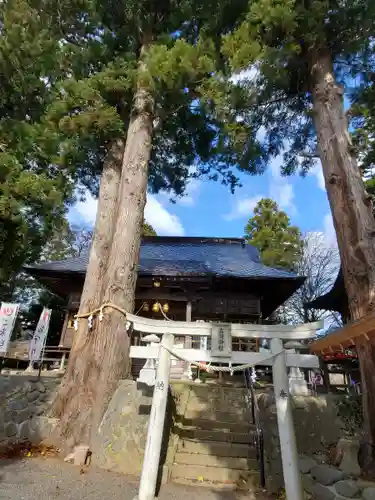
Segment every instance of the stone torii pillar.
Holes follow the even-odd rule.
[[[147,438],[138,496],[133,500],[154,500],[158,475],[163,434],[167,403],[169,382],[170,366],[170,352],[161,346],[154,391],[153,395],[151,412],[149,421]],[[173,334],[164,334],[162,338],[163,345],[170,349],[173,347],[174,339]]]
[[[299,367],[291,367],[289,373],[289,386],[290,394],[296,396],[306,396],[310,394],[308,387],[304,374]],[[300,350],[305,347],[301,342],[295,341],[289,341],[284,344],[284,348],[290,350],[298,354]]]
[[[184,371],[182,377],[182,379],[187,380],[192,380],[193,377],[190,363],[186,362],[184,364]],[[192,320],[192,301],[188,300],[186,304],[186,322],[191,322]],[[185,336],[184,347],[186,349],[190,349],[192,346],[192,337],[190,336]]]
[[[293,420],[286,360],[286,354],[283,348],[283,341],[279,338],[271,338],[271,351],[274,355],[273,368],[273,381],[276,404],[279,435],[282,460],[283,473],[285,486],[286,496],[288,500],[302,500],[304,499],[297,449]]]
[[[156,379],[156,359],[147,358],[146,363],[140,371],[138,379],[137,377],[137,382],[145,384],[149,386],[154,386]],[[147,343],[151,347],[156,346],[161,342],[158,336],[154,334],[150,334],[142,338],[141,342]]]

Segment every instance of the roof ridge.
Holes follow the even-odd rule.
[[[230,244],[230,243],[241,244],[246,244],[246,240],[244,238],[236,237],[216,237],[194,236],[143,236],[141,240],[148,242],[163,242],[174,243],[172,242],[180,243],[184,242],[185,243],[191,242],[192,243],[210,243],[221,244],[225,243]]]

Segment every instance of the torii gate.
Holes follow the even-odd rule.
[[[127,314],[127,320],[134,330],[147,334],[157,334],[162,335],[161,345],[141,346],[130,346],[130,358],[159,359],[154,390],[144,459],[137,500],[154,500],[155,494],[167,400],[171,357],[194,363],[198,362],[226,363],[231,366],[230,371],[237,370],[231,364],[252,366],[259,365],[267,365],[273,367],[273,378],[285,489],[288,500],[303,500],[303,492],[298,462],[298,458],[289,390],[288,367],[314,369],[319,368],[319,358],[314,355],[297,353],[293,350],[284,349],[284,342],[311,339],[316,335],[316,331],[322,328],[322,322],[302,324],[297,326],[188,322],[155,320]],[[232,337],[250,339],[269,339],[271,349],[260,352],[231,352],[231,341]],[[211,350],[173,348],[174,336],[211,337]]]

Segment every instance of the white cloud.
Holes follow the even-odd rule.
[[[251,197],[236,198],[231,210],[228,214],[223,215],[223,219],[229,221],[239,218],[250,217],[257,203],[263,198],[269,197],[277,203],[280,209],[285,210],[294,215],[298,212],[297,211],[294,202],[294,192],[293,185],[289,182],[287,177],[283,177],[280,172],[280,168],[282,161],[282,157],[278,156],[269,164],[270,180],[268,194],[258,194]]]
[[[329,212],[324,216],[323,221],[323,226],[324,236],[326,241],[328,245],[337,245],[336,233],[335,230],[331,213]]]
[[[74,207],[75,210],[78,214],[85,224],[92,226],[95,224],[96,215],[97,209],[97,201],[88,191],[85,196],[87,200],[77,202]]]
[[[182,197],[177,199],[177,203],[184,206],[191,206],[195,205],[196,202],[200,193],[201,185],[201,181],[200,181],[196,179],[192,179],[188,184],[185,196]]]
[[[289,211],[293,214],[297,212],[294,202],[294,193],[293,186],[289,181],[288,183],[287,177],[283,177],[281,174],[280,169],[282,161],[282,156],[279,156],[272,161],[269,166],[271,175],[271,179],[269,191],[270,191],[270,197],[275,200],[278,205],[281,209]]]
[[[255,66],[257,65],[253,65],[247,69],[234,74],[230,77],[231,82],[235,84],[253,80],[259,75],[259,69]]]
[[[147,222],[153,226],[158,235],[183,236],[185,232],[179,217],[169,212],[154,195],[148,195],[145,210],[145,218]]]
[[[246,217],[250,217],[250,216],[254,209],[257,204],[264,196],[256,195],[250,198],[237,199],[230,213],[223,216],[224,220],[230,221],[236,219]]]
[[[180,236],[184,235],[184,229],[180,220],[177,216],[169,212],[157,198],[153,195],[148,195],[145,210],[145,218],[148,223],[152,225],[156,232],[161,235],[169,235]],[[86,201],[76,203],[74,207],[74,211],[85,224],[93,226],[95,222],[97,207],[97,201],[88,192],[86,195]]]
[[[324,177],[322,168],[320,160],[315,163],[314,167],[310,169],[309,174],[315,176],[317,181],[318,186],[321,190],[325,191],[326,190]]]
[[[256,138],[260,143],[264,142],[266,135],[267,131],[265,127],[262,125],[258,130],[256,134]]]
[[[188,170],[188,174],[189,178],[187,182],[185,192],[183,196],[177,196],[172,192],[167,191],[163,190],[158,193],[158,199],[163,201],[162,202],[169,203],[172,199],[176,204],[188,207],[195,205],[199,197],[201,191],[202,183],[199,179],[192,177],[197,173],[197,169],[196,165],[191,165]]]
[[[279,207],[284,210],[288,210],[293,213],[297,212],[295,206],[293,202],[294,198],[294,193],[292,184],[285,182],[272,182],[270,186],[270,197],[275,200]]]

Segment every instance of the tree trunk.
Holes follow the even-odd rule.
[[[327,192],[330,204],[339,247],[342,266],[352,319],[356,320],[373,311],[375,303],[375,221],[372,211],[372,205],[364,186],[353,150],[344,109],[343,89],[336,81],[331,56],[327,50],[312,50],[310,64],[312,85],[313,115]],[[367,456],[361,466],[373,475],[375,470],[370,463],[373,463],[375,440],[375,343],[360,337],[356,345],[361,368],[363,399],[365,445],[361,450]]]
[[[96,307],[109,302],[131,313],[134,308],[134,298],[142,228],[148,181],[148,165],[151,152],[153,124],[153,96],[139,84],[135,93],[133,107],[128,129],[125,150],[123,158],[116,217],[109,255],[105,273],[95,276],[95,285],[102,291],[97,296]],[[78,342],[73,346],[76,353],[65,382],[75,386],[75,392],[71,391],[69,400],[65,399],[65,404],[60,413],[61,417],[60,433],[69,441],[69,447],[81,442],[91,445],[105,410],[119,380],[127,375],[129,370],[129,350],[130,342],[126,329],[126,317],[115,309],[109,308],[104,311],[104,317],[102,322],[95,318],[93,327],[78,353],[77,348]],[[139,64],[139,74],[142,75],[143,65],[142,60]],[[77,372],[85,374],[78,381]],[[141,58],[144,53],[144,47],[141,52]]]
[[[142,229],[148,182],[148,167],[152,145],[153,119],[153,98],[147,90],[139,88],[136,93],[133,113],[128,132],[124,157],[119,196],[119,208],[106,277],[104,283],[104,302],[110,302],[129,312],[133,312]],[[130,368],[129,359],[130,339],[126,331],[126,320],[124,316],[113,308],[105,316],[103,322],[99,324],[94,334],[96,351],[100,357],[101,363],[95,402],[93,425],[95,429],[99,426],[106,407],[120,379],[127,376]]]
[[[103,165],[103,170],[101,178],[97,213],[89,260],[80,306],[79,313],[83,314],[89,312],[100,302],[103,293],[102,286],[102,280],[106,270],[113,236],[113,230],[117,208],[118,194],[121,175],[121,170],[125,144],[123,138],[114,142]],[[71,447],[78,436],[85,441],[89,437],[84,434],[86,427],[70,429],[69,424],[70,416],[81,412],[83,408],[90,403],[90,387],[80,383],[87,379],[88,366],[82,362],[82,354],[87,352],[91,346],[88,342],[88,334],[87,321],[81,320],[74,336],[73,344],[66,373],[55,400],[52,411],[54,415],[61,418],[61,425],[58,431],[61,438],[73,438],[73,443],[67,442],[67,447]]]

